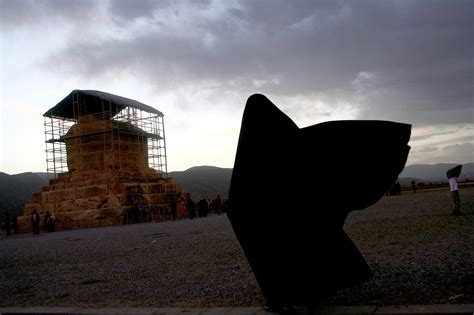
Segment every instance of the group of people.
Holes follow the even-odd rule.
[[[390,186],[387,190],[385,195],[387,196],[391,195],[389,196],[397,195],[401,195],[402,189],[402,187],[399,181],[398,180]]]
[[[452,215],[462,215],[461,206],[461,202],[457,180],[457,177],[450,177],[448,180],[451,194],[451,198],[454,204],[454,208],[452,211]],[[393,195],[401,195],[402,188],[400,182],[396,181],[386,192],[386,196]],[[410,182],[413,193],[416,193],[417,189],[417,185],[414,179]]]
[[[54,214],[50,214],[49,211],[46,211],[44,216],[43,219],[44,230],[47,232],[54,232],[55,230],[55,218]],[[35,208],[32,213],[31,218],[31,222],[32,226],[33,234],[40,234],[40,223],[41,219]]]
[[[197,217],[202,218],[208,216],[209,212],[213,212],[219,215],[226,210],[226,200],[222,200],[219,195],[211,201],[203,198],[198,202],[193,201],[189,194],[185,196],[177,198],[178,199],[170,203],[170,208],[171,216],[173,220],[186,218],[188,215],[191,220]]]
[[[131,206],[126,212],[123,219],[123,224],[130,224],[148,222],[156,220],[157,216],[161,220],[173,220],[188,218],[193,219],[197,217],[202,218],[207,217],[209,213],[215,213],[219,215],[226,211],[227,200],[222,200],[219,194],[212,200],[210,200],[203,198],[196,202],[191,198],[190,194],[184,194],[183,196],[179,196],[171,202],[169,207],[153,206],[150,207],[146,204],[142,204]]]
[[[17,218],[15,215],[12,220],[8,211],[7,211],[4,216],[4,225],[6,233],[6,236],[11,236],[12,234],[12,229],[14,234],[18,234],[19,229],[18,226]]]

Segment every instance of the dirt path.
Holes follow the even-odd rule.
[[[0,306],[153,307],[261,306],[264,301],[251,271],[236,239],[226,215],[202,219],[99,228],[30,235],[18,235],[8,238],[0,237]],[[461,190],[465,216],[455,217],[450,215],[451,201],[447,190],[413,193],[383,198],[372,208],[350,214],[344,228],[366,258],[375,275],[371,280],[362,285],[342,291],[328,302],[335,305],[474,303],[474,187]]]

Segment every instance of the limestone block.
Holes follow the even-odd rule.
[[[51,190],[61,190],[69,187],[65,187],[65,183],[57,183],[53,185],[49,185],[51,186]]]
[[[97,178],[99,179],[95,179],[91,180],[91,184],[94,185],[107,185],[109,183],[109,179],[107,178]]]
[[[123,187],[120,183],[116,182],[115,183],[109,184],[109,193],[117,195],[122,193],[123,191]]]
[[[145,196],[149,202],[147,203],[154,204],[160,204],[164,202],[164,194],[149,194]]]
[[[80,207],[76,206],[78,205],[73,202],[69,201],[64,201],[60,202],[57,202],[55,205],[55,211],[59,213],[68,212],[78,210],[80,210]],[[87,209],[87,207],[84,207],[84,209]]]
[[[52,203],[42,203],[43,211],[45,214],[47,210],[51,214],[55,212],[55,205]],[[67,202],[69,202],[68,200]]]
[[[116,207],[107,207],[100,209],[101,219],[112,218],[117,217],[121,215],[121,207],[120,205]]]
[[[174,201],[176,201],[177,197],[178,197],[178,193],[168,193],[163,195],[164,197],[164,203],[167,203],[168,204]]]
[[[64,172],[62,173],[58,173],[57,175],[57,179],[59,180],[68,178],[70,174],[68,173],[70,172]]]
[[[172,183],[167,183],[165,186],[165,192],[169,193],[172,192],[176,191],[176,186]]]
[[[74,188],[85,186],[84,182],[82,181],[72,181],[70,182],[65,184],[65,189]]]
[[[59,213],[62,212],[66,213],[67,212],[79,211],[91,209],[98,209],[105,206],[107,202],[106,196],[97,196],[99,197],[84,198],[76,199],[72,201],[67,201],[59,202],[55,204],[56,208],[55,211]]]
[[[32,194],[32,203],[41,203],[41,192],[36,192]]]
[[[121,203],[119,199],[116,195],[108,195],[107,198],[107,207],[118,208],[121,206]]]
[[[161,193],[165,192],[165,185],[162,183],[152,183],[154,184],[150,184],[150,189],[149,193]]]
[[[144,194],[144,192],[142,188],[139,184],[131,183],[127,183],[125,184],[124,185],[124,190],[126,194]]]
[[[70,221],[91,220],[89,219],[98,220],[101,216],[101,211],[97,209],[91,209],[89,210],[72,211],[65,214],[65,222]]]
[[[107,195],[108,191],[107,185],[106,184],[103,184],[99,185],[95,185],[80,187],[77,188],[77,198],[86,198]]]
[[[125,205],[129,206],[142,204],[147,203],[147,200],[144,194],[124,194],[122,198],[122,204]]]
[[[143,193],[148,194],[152,191],[149,190],[151,189],[150,185],[152,184],[146,183],[139,183],[141,191],[143,191]]]
[[[21,216],[17,217],[17,220],[19,228],[19,233],[23,233],[32,232],[31,217],[28,215],[23,215],[25,216]]]
[[[69,188],[71,189],[55,190],[50,191],[46,192],[43,192],[42,197],[42,201],[51,203],[69,200],[74,200],[76,197],[76,189],[74,188]]]

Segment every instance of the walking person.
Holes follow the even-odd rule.
[[[452,176],[449,180],[450,189],[451,193],[451,197],[454,203],[454,208],[452,212],[453,215],[460,215],[462,214],[461,209],[461,201],[458,187],[457,178]]]
[[[453,215],[460,215],[462,214],[461,209],[461,202],[457,180],[457,179],[460,175],[462,167],[462,165],[457,165],[457,166],[447,171],[447,175],[449,182],[450,189],[451,193],[451,197],[454,203],[454,208],[452,212]]]

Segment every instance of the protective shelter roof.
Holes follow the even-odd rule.
[[[46,117],[58,117],[72,119],[78,118],[73,103],[74,97],[79,100],[79,104],[83,104],[80,109],[81,116],[96,114],[100,113],[104,111],[103,102],[104,100],[110,103],[113,106],[107,107],[107,111],[111,111],[112,116],[118,113],[127,107],[131,107],[150,113],[156,114],[159,116],[164,116],[163,113],[150,106],[131,99],[104,92],[95,90],[74,90],[57,104],[42,115]]]

